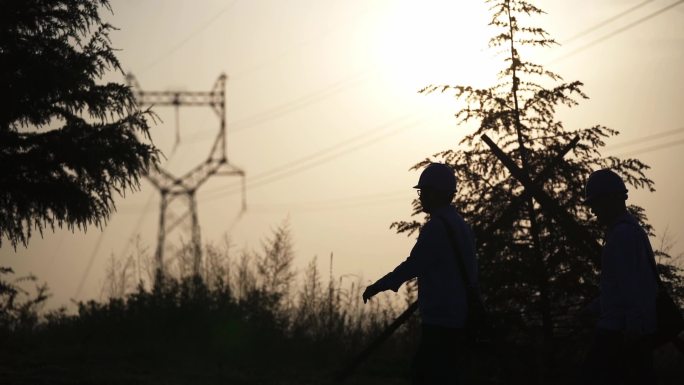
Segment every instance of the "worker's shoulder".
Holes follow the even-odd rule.
[[[625,240],[635,238],[640,238],[645,234],[645,230],[641,226],[635,219],[631,217],[627,217],[627,218],[617,221],[613,226],[610,231],[609,238],[612,238],[614,240]]]
[[[443,221],[445,218],[441,216],[436,216],[432,215],[429,219],[421,228],[421,233],[440,233],[446,231],[444,225]]]
[[[446,215],[450,221],[454,224],[461,230],[473,231],[471,227],[466,221],[456,208],[450,205],[448,212],[447,210]]]
[[[422,231],[445,233],[446,231],[445,220],[447,226],[458,232],[464,231],[472,232],[472,229],[454,207],[450,206],[441,210],[431,215],[429,220],[424,225]]]

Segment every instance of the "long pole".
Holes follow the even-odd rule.
[[[361,363],[366,360],[371,353],[375,350],[397,330],[402,324],[408,320],[418,307],[418,303],[416,300],[379,335],[362,351],[351,361],[348,364],[345,368],[336,374],[335,379],[340,382],[348,378]]]
[[[342,381],[350,376],[357,367],[375,350],[401,326],[415,311],[418,307],[417,302],[414,302],[377,337],[362,351],[349,362],[335,377],[337,381]],[[516,208],[525,203],[527,198],[531,193],[527,187],[524,193],[514,198],[506,209],[502,211],[501,216],[483,231],[486,233],[492,233],[498,228],[504,228],[512,218]],[[570,150],[576,146],[580,139],[579,136],[575,136],[568,144],[564,146],[561,150],[537,176],[534,180],[529,182],[534,186],[538,186],[545,180],[552,176],[555,166],[561,162],[564,157]],[[485,140],[486,144],[493,143],[488,137]]]

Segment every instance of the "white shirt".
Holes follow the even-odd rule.
[[[632,215],[625,213],[619,217],[607,231],[605,244],[603,248],[601,259],[600,290],[600,316],[597,327],[604,329],[642,334],[653,333],[656,329],[656,315],[655,304],[658,288],[652,265],[654,256],[647,234]]]
[[[472,229],[457,212],[453,206],[447,206],[434,210],[431,214],[431,218],[422,228],[419,236],[408,258],[393,270],[375,283],[380,290],[390,289],[396,292],[403,283],[415,277],[418,277],[418,301],[422,323],[457,328],[462,328],[465,323],[467,308],[466,291],[460,275],[452,246],[443,223],[438,217],[446,218],[455,234],[468,276],[474,289],[479,293],[478,282],[477,263],[475,255],[475,243]]]

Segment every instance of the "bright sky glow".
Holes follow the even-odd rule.
[[[386,69],[389,77],[400,80],[400,88],[419,89],[429,84],[468,84],[480,87],[491,85],[501,64],[486,47],[492,31],[487,26],[490,17],[484,5],[478,2],[429,1],[427,2],[400,2],[395,6],[388,6],[387,11],[379,21],[375,44],[375,53],[380,67]]]
[[[106,17],[119,29],[111,36],[125,70],[134,72],[144,90],[178,89],[208,91],[222,71],[230,77],[227,85],[228,159],[248,173],[248,212],[239,218],[240,196],[232,192],[237,179],[214,178],[198,191],[202,241],[218,243],[228,234],[235,250],[256,249],[271,229],[289,217],[300,271],[315,255],[323,272],[327,271],[330,252],[335,254],[334,274],[360,274],[366,282],[382,275],[405,258],[414,240],[388,230],[390,222],[409,218],[417,173],[408,168],[429,155],[455,146],[472,127],[456,127],[453,115],[459,108],[448,94],[418,95],[417,90],[430,84],[458,84],[485,87],[492,84],[502,63],[486,45],[493,31],[486,26],[490,19],[485,2],[473,0],[225,0],[111,0],[115,15]],[[684,4],[588,48],[581,47],[671,3],[662,0],[564,45],[532,53],[532,60],[546,65],[569,81],[582,80],[591,99],[571,110],[561,109],[558,116],[569,130],[600,124],[622,131],[622,136],[608,142],[608,153],[633,153],[650,166],[658,192],[630,191],[631,200],[645,208],[659,236],[667,230],[676,237],[675,255],[684,249],[683,154],[684,131],[658,138],[648,136],[682,128],[684,91]],[[49,306],[67,305],[83,279],[84,285],[78,299],[98,298],[108,257],[121,257],[131,252],[130,239],[139,233],[142,244],[154,251],[158,219],[158,193],[144,180],[140,191],[117,200],[118,210],[103,232],[90,228],[86,234],[64,230],[33,237],[28,248],[15,251],[5,241],[0,252],[0,266],[12,266],[19,276],[32,273],[48,283],[55,296]],[[217,120],[209,108],[180,110],[181,144],[172,155],[175,122],[172,108],[159,108],[162,122],[151,130],[155,142],[169,158],[165,167],[178,175],[205,160],[217,129]],[[547,13],[537,22],[561,42],[635,5],[640,0],[558,0],[537,2]],[[177,232],[173,240],[187,239],[187,233]],[[610,150],[611,145],[637,140],[633,143]],[[124,81],[119,74],[111,74],[110,80]]]

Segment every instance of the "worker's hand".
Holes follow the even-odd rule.
[[[362,296],[364,303],[365,303],[374,296],[381,291],[374,285],[376,284],[372,284],[366,288]]]

